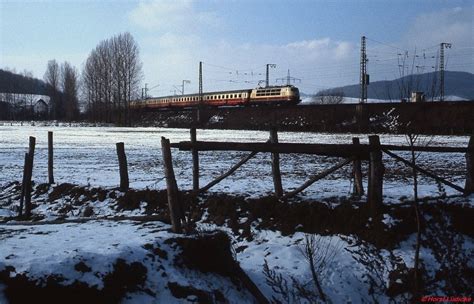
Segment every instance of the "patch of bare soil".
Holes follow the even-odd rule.
[[[66,279],[59,275],[51,275],[47,277],[36,280],[29,278],[27,274],[14,274],[15,270],[12,266],[7,266],[4,270],[0,272],[0,282],[5,285],[4,293],[10,304],[21,303],[76,303],[80,304],[87,303],[120,303],[126,293],[143,290],[143,286],[147,277],[147,268],[140,263],[134,262],[128,265],[123,259],[117,259],[113,267],[113,271],[105,275],[103,280],[104,284],[104,288],[100,290],[95,287],[89,286],[82,282],[77,281],[69,285],[64,285],[60,284]],[[84,272],[88,270],[84,266],[80,266],[76,271]]]
[[[239,267],[232,254],[231,249],[231,243],[228,235],[223,232],[217,232],[213,233],[203,234],[190,238],[173,238],[166,241],[167,244],[175,244],[180,247],[182,251],[175,261],[174,261],[176,265],[183,266],[192,269],[198,270],[204,273],[214,273],[229,277],[233,277],[237,267]],[[213,250],[206,250],[210,248]]]
[[[93,188],[83,187],[67,183],[63,183],[53,187],[51,192],[49,193],[48,198],[49,202],[52,202],[66,196],[70,198],[74,204],[80,205],[88,201],[104,201],[107,196],[107,190],[100,188]],[[50,186],[47,184],[42,184],[35,188],[35,192],[34,194],[36,197],[47,192]]]
[[[410,235],[416,232],[415,212],[413,206],[409,203],[394,205],[382,205],[379,216],[372,216],[371,211],[367,203],[345,199],[334,199],[333,206],[315,201],[304,201],[296,203],[282,202],[271,196],[267,197],[247,199],[242,197],[224,195],[210,195],[205,198],[203,203],[209,214],[207,221],[220,225],[227,224],[236,233],[251,240],[250,225],[255,224],[257,229],[266,229],[279,230],[284,235],[289,235],[298,231],[326,235],[340,234],[347,235],[355,235],[379,248],[393,248]],[[429,217],[440,209],[451,219],[453,231],[473,237],[474,228],[470,223],[474,215],[474,209],[468,206],[456,205],[447,205],[441,200],[435,203],[431,202],[421,204],[422,213]],[[390,225],[384,224],[382,220],[382,214],[388,214],[396,221]],[[426,229],[426,223],[422,221],[422,229]],[[241,224],[241,218],[248,218]]]
[[[167,198],[167,194],[166,190],[136,190],[130,189],[117,199],[117,210],[130,210],[139,209],[142,202],[146,202],[145,211],[148,216],[149,215],[157,211],[168,213]]]

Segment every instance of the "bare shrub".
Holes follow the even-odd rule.
[[[263,271],[267,284],[271,287],[274,292],[280,296],[285,303],[298,303],[305,302],[316,303],[321,301],[325,303],[330,302],[322,288],[321,283],[328,271],[328,267],[335,257],[342,245],[334,243],[333,237],[326,241],[319,235],[307,234],[303,243],[299,248],[300,253],[308,264],[311,275],[311,279],[306,282],[302,282],[295,277],[291,276],[287,279],[280,273],[270,268],[266,260],[264,264]],[[280,302],[274,297],[274,302]]]
[[[344,102],[344,95],[343,91],[339,90],[332,89],[330,90],[323,90],[318,92],[313,96],[312,101],[319,104],[340,104]]]

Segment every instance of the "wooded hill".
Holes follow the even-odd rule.
[[[433,96],[439,96],[439,72],[428,73],[405,76],[394,80],[386,81],[373,81],[368,86],[368,99],[398,100],[409,97],[412,91],[424,91],[428,101]],[[470,100],[474,100],[474,74],[466,72],[449,71],[445,71],[445,96],[457,96],[464,99]],[[351,97],[356,98],[360,97],[360,84],[355,84],[331,89],[325,91],[335,91],[342,92],[345,97]]]
[[[41,80],[34,78],[25,76],[8,71],[0,69],[0,93],[6,93],[27,94],[48,95],[48,86]]]

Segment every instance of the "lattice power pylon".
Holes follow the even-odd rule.
[[[366,103],[367,101],[367,86],[368,82],[367,65],[366,44],[366,37],[362,35],[361,40],[361,48],[360,69],[360,103]]]
[[[443,42],[444,43],[440,43],[440,61],[439,65],[440,81],[440,101],[444,101],[445,90],[444,89],[444,72],[445,68],[444,49],[447,48],[451,48],[452,44]]]

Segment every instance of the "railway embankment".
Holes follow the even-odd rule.
[[[364,132],[385,133],[408,133],[442,135],[465,135],[474,133],[474,101],[452,102],[445,102],[353,104],[280,106],[244,107],[224,107],[218,108],[204,107],[199,110],[199,116],[197,109],[146,111],[134,113],[134,124],[140,126],[154,126],[180,128],[189,128],[193,126],[210,129],[235,129],[266,130],[275,129],[283,131],[296,131],[346,133]]]

